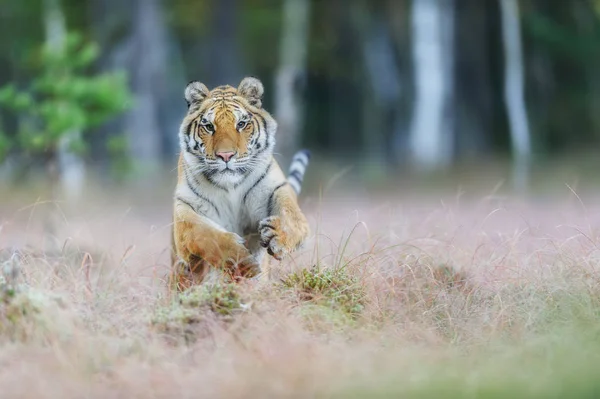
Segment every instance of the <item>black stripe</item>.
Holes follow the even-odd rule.
[[[269,197],[267,205],[267,214],[268,216],[272,216],[273,210],[273,199],[276,192],[279,189],[285,185],[289,183],[285,182],[277,186],[272,192]]]
[[[260,135],[261,131],[259,122],[254,118],[251,117],[250,122],[254,128],[257,132],[256,142],[257,140],[257,143],[260,138]]]
[[[251,169],[245,166],[241,166],[243,167],[238,167],[238,168],[235,172],[244,176],[245,177],[246,177],[251,173]],[[242,179],[242,180],[234,185],[234,189],[236,189],[241,185],[245,183],[245,179]]]
[[[307,166],[307,161],[306,163],[302,157],[295,157],[292,162],[292,164],[297,163],[301,164],[305,169]]]
[[[215,176],[220,171],[212,169],[214,170],[202,171],[203,176],[207,179],[208,183],[212,184],[213,186],[225,191],[228,191],[227,188],[219,184],[213,180],[213,176]]]
[[[289,170],[287,174],[291,174],[295,172],[299,173],[300,175],[304,175],[306,169],[300,166],[296,165],[292,165]]]
[[[266,131],[266,121],[263,116],[257,113],[254,115],[259,123],[263,125]]]
[[[270,146],[269,139],[269,135],[266,121],[262,115],[258,114],[256,114],[256,116],[260,124],[262,121],[263,128],[265,132],[266,136],[266,148],[269,148]]]
[[[193,206],[193,205],[182,198],[180,197],[176,197],[176,201],[177,200],[188,206],[196,213],[201,214],[204,216],[207,216],[202,212],[201,212]]]
[[[195,120],[192,120],[188,125],[186,128],[185,133],[184,140],[186,145],[186,149],[188,153],[192,153],[191,149],[189,144],[190,144],[192,129],[192,127],[195,122]]]
[[[198,119],[194,119],[189,125],[188,127],[187,134],[187,144],[188,152],[190,152],[189,141],[193,138],[198,144],[199,140],[199,136],[197,133],[198,123],[199,125]]]
[[[233,99],[235,98],[232,98],[227,100],[234,104],[235,104],[242,108],[245,108],[244,103],[243,105],[240,101]]]
[[[263,145],[260,141],[260,137],[263,133],[260,127],[260,123],[256,119],[252,119],[252,121],[255,127],[256,131],[256,141],[254,145],[256,146],[256,154],[253,155],[257,157],[261,155],[264,151],[268,149],[267,144]],[[267,134],[266,132],[263,134]]]
[[[189,137],[191,133],[192,127],[192,126],[195,122],[195,119],[191,121],[188,125],[186,129],[186,133],[185,134]]]
[[[299,183],[302,183],[303,179],[303,175],[297,171],[295,170],[288,175],[288,179],[292,177],[296,179]]]
[[[200,194],[191,184],[189,179],[189,175],[186,169],[184,167],[184,172],[186,180],[186,182],[191,191],[199,198],[203,200],[209,204],[213,207],[218,217],[220,217],[220,213],[216,205],[209,199]]]
[[[190,143],[190,138],[188,135],[187,140],[185,140],[186,144],[186,149],[188,153],[192,153],[189,143]]]
[[[230,87],[224,86],[220,86],[215,88],[214,88],[211,94],[214,96],[227,95],[234,95],[234,89]]]
[[[266,169],[256,181],[247,191],[244,195],[243,198],[243,203],[245,204],[247,197],[252,190],[265,178],[271,168],[272,162],[270,162]]]
[[[259,136],[261,132],[261,120],[266,139],[265,146],[260,149],[255,155],[255,156],[259,156],[260,155],[267,150],[270,150],[270,141],[269,143],[270,136],[267,130],[266,122],[262,116],[255,114],[257,118],[257,122],[259,125]],[[260,135],[257,139],[257,141],[260,140]]]
[[[307,161],[310,161],[311,157],[311,151],[307,149],[305,149],[298,151],[300,152],[306,156]]]

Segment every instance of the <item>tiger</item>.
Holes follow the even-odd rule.
[[[222,85],[209,90],[206,85],[198,81],[188,83],[184,92],[187,110],[179,129],[180,149],[177,170],[177,183],[175,187],[172,232],[172,281],[178,290],[184,290],[205,280],[210,271],[221,271],[236,279],[252,279],[266,275],[269,258],[265,253],[280,261],[301,247],[310,233],[308,221],[297,202],[311,154],[309,150],[303,149],[295,153],[286,176],[274,157],[275,137],[278,125],[275,119],[263,106],[264,86],[259,79],[250,76],[242,79],[237,89],[229,85]]]

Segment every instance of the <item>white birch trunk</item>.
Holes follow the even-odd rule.
[[[302,125],[300,116],[303,110],[301,95],[298,89],[299,80],[303,77],[306,67],[308,32],[309,28],[310,6],[309,0],[285,0],[283,6],[283,20],[282,24],[283,30],[282,37],[280,41],[280,64],[275,83],[276,88],[274,109],[279,128],[277,137],[278,145],[278,152],[289,158],[297,148]],[[292,159],[286,159],[287,163]]]
[[[82,192],[85,176],[85,166],[83,161],[78,155],[71,152],[69,148],[73,140],[79,138],[81,132],[77,131],[66,132],[61,136],[57,150],[56,158],[56,167],[62,191],[68,200],[75,201],[79,200]],[[66,38],[66,26],[65,17],[61,7],[60,0],[44,0],[44,17],[46,40],[46,46],[50,51],[59,52],[64,51],[64,47]]]
[[[519,11],[517,0],[500,0],[503,38],[505,57],[505,84],[504,93],[509,121],[512,149],[514,155],[513,180],[517,189],[525,189],[528,184],[529,167],[531,158],[531,141],[526,106],[524,96],[524,74],[521,33]]]
[[[425,169],[433,169],[445,166],[450,162],[452,151],[452,123],[446,123],[450,114],[453,76],[453,9],[451,0],[413,0],[412,9],[413,57],[416,91],[416,95],[410,137],[410,150],[413,162],[419,167]]]

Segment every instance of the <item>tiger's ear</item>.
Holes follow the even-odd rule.
[[[198,104],[202,102],[208,95],[209,91],[206,86],[202,83],[197,81],[192,81],[186,86],[185,93],[185,99],[189,107],[193,104]]]
[[[238,93],[245,98],[251,105],[261,109],[262,103],[262,99],[264,92],[264,87],[261,81],[253,77],[245,77],[241,82],[238,88]]]

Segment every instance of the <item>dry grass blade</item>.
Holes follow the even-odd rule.
[[[6,397],[151,397],[225,397],[591,397],[599,389],[595,370],[600,366],[600,297],[599,252],[593,242],[594,208],[588,207],[584,215],[564,203],[545,208],[488,198],[474,205],[462,200],[438,201],[433,206],[424,202],[383,205],[370,201],[343,204],[326,198],[318,203],[319,221],[308,248],[273,266],[273,280],[232,283],[217,276],[213,283],[178,294],[168,289],[169,231],[153,227],[167,225],[169,214],[137,217],[133,208],[124,221],[121,208],[104,212],[95,220],[89,215],[65,215],[57,235],[64,247],[54,252],[44,247],[45,237],[33,218],[4,225],[5,250],[1,251],[0,306],[0,363],[11,366],[0,368],[0,389]],[[26,237],[34,248],[24,247],[18,237]]]

